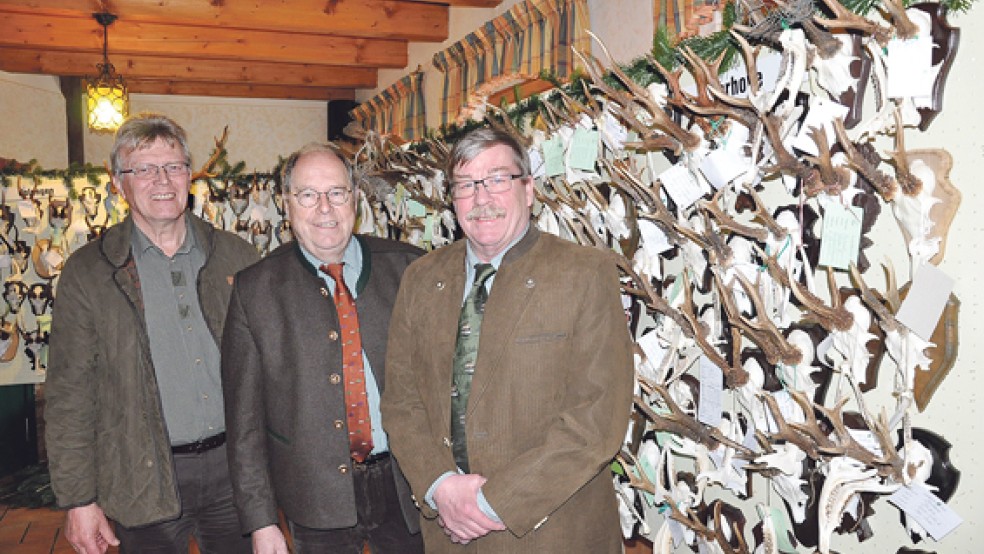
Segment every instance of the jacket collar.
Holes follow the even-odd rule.
[[[520,258],[529,251],[538,240],[541,233],[531,220],[528,230],[522,239],[507,251],[502,261],[502,264],[509,264]]]
[[[361,235],[353,234],[351,240],[355,240],[362,252],[362,266],[356,286],[355,296],[358,298],[366,287],[371,271],[371,253],[366,240]],[[293,250],[301,265],[310,273],[317,278],[321,279],[318,273],[319,268],[313,266],[301,250],[300,244],[295,240],[293,242]]]
[[[100,248],[103,254],[112,265],[118,268],[124,266],[131,254],[132,237],[135,227],[132,215],[128,215],[123,221],[107,230],[103,235]],[[198,244],[202,247],[208,258],[211,254],[213,243],[214,227],[199,218],[189,211],[185,211],[185,216]]]

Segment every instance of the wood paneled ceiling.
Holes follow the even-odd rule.
[[[355,89],[372,89],[380,85],[376,74],[380,68],[402,68],[407,65],[409,42],[442,42],[448,38],[450,11],[462,7],[497,7],[502,0],[5,0],[0,0],[0,71],[78,77],[97,74],[96,65],[102,61],[103,30],[92,14],[103,10],[119,16],[109,29],[109,60],[123,77],[132,93],[181,94],[259,98],[317,99],[354,99]]]

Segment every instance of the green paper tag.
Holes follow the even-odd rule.
[[[590,171],[594,171],[597,159],[600,136],[598,130],[590,130],[583,128],[577,128],[574,133],[571,147],[569,151],[570,159],[570,166],[575,169]]]
[[[430,243],[432,242],[433,236],[434,218],[433,214],[429,214],[425,217],[424,226],[423,241]]]
[[[409,217],[424,217],[426,214],[426,208],[420,203],[412,199],[407,199],[407,213]]]
[[[819,257],[819,265],[827,266],[838,269],[847,270],[851,262],[856,262],[859,251],[863,212],[861,208],[851,206],[845,207],[832,201],[825,206]]]
[[[542,146],[544,158],[545,173],[547,177],[551,177],[564,174],[564,152],[563,141],[558,138],[543,141]]]

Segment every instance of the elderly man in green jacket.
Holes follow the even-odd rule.
[[[70,256],[61,274],[51,336],[45,415],[51,478],[59,507],[67,509],[65,536],[77,552],[98,554],[119,543],[126,552],[184,552],[192,535],[203,553],[250,552],[249,539],[241,536],[230,487],[225,449],[224,412],[220,379],[219,346],[234,274],[258,259],[255,249],[237,236],[217,229],[186,211],[190,185],[190,156],[184,131],[168,117],[148,114],[129,119],[118,131],[111,155],[112,182],[129,204],[130,216]]]

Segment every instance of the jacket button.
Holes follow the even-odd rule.
[[[321,287],[320,292],[323,297],[327,297],[329,296],[329,292],[327,288],[323,287]]]
[[[448,437],[444,437],[443,440],[444,447],[451,448],[451,442],[449,438]]]
[[[330,384],[334,385],[338,385],[341,381],[341,377],[338,373],[334,373],[329,376],[329,380]]]
[[[337,331],[336,330],[332,330],[328,333],[328,337],[330,341],[335,341],[338,339],[339,335]]]
[[[333,423],[334,428],[337,429],[343,429],[344,425],[342,421],[343,420],[335,420]]]
[[[340,474],[347,474],[349,470],[348,465],[344,464],[338,467],[338,470]]]

